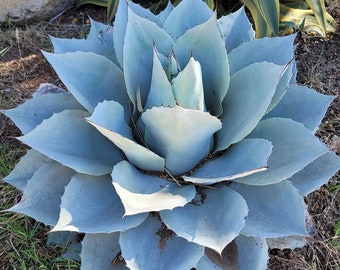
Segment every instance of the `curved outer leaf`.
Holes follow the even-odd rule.
[[[238,142],[247,136],[256,126],[264,115],[268,107],[271,102],[283,71],[283,67],[269,62],[262,62],[253,64],[246,67],[234,74],[231,78],[229,89],[227,94],[222,104],[223,106],[223,113],[221,117],[222,127],[216,134],[216,142],[215,151],[227,149],[230,145]]]
[[[20,161],[16,164],[15,168],[11,171],[9,175],[2,180],[16,187],[18,190],[23,191],[26,185],[27,185],[27,181],[31,178],[36,171],[45,164],[51,161],[50,159],[38,152],[33,149],[27,151],[26,155],[22,157]]]
[[[299,191],[301,195],[306,196],[311,192],[320,188],[323,184],[327,183],[330,178],[340,169],[340,158],[333,152],[328,152],[318,158],[308,165],[305,168],[294,175],[289,179],[292,183]]]
[[[270,119],[262,120],[249,136],[249,138],[263,138],[269,140],[273,145],[273,151],[268,161],[268,169],[264,171],[248,176],[233,180],[242,183],[252,185],[266,185],[280,182],[281,180],[286,179],[301,170],[320,156],[329,151],[327,147],[322,144],[312,133],[301,124],[292,120],[283,118],[272,118]]]
[[[170,13],[173,11],[174,7],[171,2],[172,1],[168,1],[168,3],[165,9],[161,11],[158,15],[156,15],[158,18],[158,25],[163,26],[164,28],[164,24]]]
[[[196,164],[208,155],[211,149],[212,136],[217,130],[221,128],[221,123],[216,117],[212,116],[208,113],[204,113],[196,110],[187,109],[177,106],[172,108],[164,107],[155,107],[143,113],[141,118],[145,125],[145,141],[149,148],[156,153],[165,158],[165,164],[167,169],[174,175],[180,175],[194,168]]]
[[[205,107],[204,98],[204,93],[201,67],[199,62],[195,60],[191,57],[187,65],[172,81],[172,89],[174,96],[176,100],[176,104],[182,107],[190,109],[202,111],[206,111]]]
[[[108,233],[124,231],[136,226],[143,222],[147,216],[145,213],[127,217],[123,217],[124,213],[124,209],[122,204],[112,185],[110,175],[98,176],[93,176],[81,174],[77,174],[71,178],[70,183],[66,186],[60,207],[60,213],[58,222],[52,231],[72,231],[90,233]]]
[[[19,138],[19,140],[30,146],[48,157],[57,161],[64,165],[73,169],[81,173],[85,173],[95,175],[100,175],[110,173],[114,165],[119,161],[123,160],[123,156],[119,150],[110,141],[105,138],[94,128],[84,121],[83,117],[88,116],[88,112],[73,110],[65,110],[65,111],[55,114],[50,118],[44,121],[36,128],[25,136]]]
[[[304,215],[306,208],[303,198],[295,187],[287,180],[284,180],[279,183],[265,186],[258,186],[246,185],[233,182],[230,187],[241,195],[246,201],[249,208],[249,213],[244,227],[241,232],[242,235],[264,238],[272,238],[295,235],[299,235],[308,236],[305,223],[305,215]],[[292,212],[292,206],[294,206],[294,210]]]
[[[212,249],[221,253],[225,246],[233,240],[244,226],[248,211],[247,205],[244,199],[236,192],[226,186],[220,185],[217,190],[206,190],[206,198],[202,198],[202,202],[200,205],[188,204],[182,208],[176,208],[172,210],[165,210],[160,212],[161,217],[166,226],[175,232],[179,236],[184,238],[190,241]]]
[[[79,51],[86,52],[93,52],[99,55],[103,55],[104,56],[116,64],[118,63],[116,59],[114,49],[113,47],[105,46],[100,43],[100,41],[89,40],[83,39],[68,39],[62,38],[50,37],[54,50],[54,53],[59,54],[61,54],[69,52],[75,52]]]
[[[299,86],[294,84],[289,86],[289,89],[275,108],[269,113],[264,118],[281,117],[293,119],[294,121],[301,122],[307,128],[315,132],[324,116],[328,107],[334,98],[334,96],[327,96],[316,92],[316,91],[305,86]]]
[[[75,99],[72,95],[64,93],[52,93],[50,94],[40,95],[33,98],[29,100],[17,107],[13,109],[1,111],[3,113],[7,116],[18,126],[24,135],[31,131],[45,119],[51,117],[53,113],[57,113],[69,109],[79,110],[84,109]]]
[[[192,28],[207,21],[211,17],[213,13],[208,7],[204,1],[190,0],[181,1],[176,7],[169,15],[166,20],[163,27],[172,37],[175,40],[184,34],[187,30]]]
[[[229,64],[225,48],[225,45],[217,25],[216,13],[214,13],[206,22],[186,31],[185,34],[178,39],[174,46],[174,51],[177,59],[181,67],[186,66],[191,56],[192,56],[201,64],[203,79],[204,94],[207,110],[211,112],[214,115],[218,116],[222,114],[222,106],[221,104],[227,92],[229,84]]]
[[[247,17],[244,7],[242,7],[234,13],[231,13],[218,19],[218,25],[225,42],[226,48],[228,53],[243,43],[251,40],[255,38],[255,32],[252,28],[252,26]]]
[[[182,238],[177,237],[163,226],[159,220],[154,217],[149,216],[142,224],[125,232],[120,233],[120,240],[119,240],[123,256],[130,270],[136,270],[142,269],[155,270],[191,269],[195,267],[202,256],[204,252],[204,247],[188,242]]]
[[[261,139],[245,139],[240,142],[230,147],[222,156],[208,161],[198,168],[192,176],[182,176],[185,181],[202,184],[211,184],[223,181],[228,181],[236,178],[240,178],[267,169],[267,161],[272,151],[272,145],[269,141]]]
[[[69,168],[63,166],[55,161],[52,161],[43,165],[36,171],[28,182],[23,192],[23,196],[20,202],[8,210],[11,211],[18,212],[30,216],[39,221],[49,225],[54,225],[58,222],[60,199],[64,192],[64,187],[67,185],[71,178],[76,172]]]
[[[82,241],[81,260],[81,270],[91,270],[95,269],[108,270],[129,269],[123,265],[114,263],[113,262],[114,258],[118,255],[120,251],[119,240],[119,232],[107,234],[86,234]]]
[[[112,174],[111,174],[114,187],[124,206],[125,210],[125,216],[130,215],[134,215],[140,213],[164,210],[168,209],[170,210],[176,207],[182,207],[194,198],[196,191],[193,185],[189,185],[184,187],[179,187],[176,183],[167,181],[157,176],[148,175],[141,172],[129,163],[126,161],[122,161],[114,167]]]
[[[124,74],[127,92],[136,110],[137,106],[137,96],[140,96],[140,100],[142,108],[144,107],[150,88],[152,71],[153,51],[154,43],[160,53],[166,55],[170,54],[173,43],[172,38],[161,28],[155,23],[147,19],[141,17],[136,14],[128,6],[128,20],[124,42],[123,53],[124,63],[123,61]]]
[[[171,85],[164,70],[157,53],[156,48],[154,48],[153,65],[152,72],[152,76],[150,88],[148,95],[146,104],[144,109],[150,109],[154,106],[158,107],[163,106],[168,106],[172,107],[175,106],[175,101]]]
[[[294,47],[293,45],[296,35],[288,35],[290,36],[267,38],[255,39],[248,42],[243,43],[228,54],[230,65],[230,73],[231,75],[235,73],[245,67],[257,62],[261,62],[265,61],[272,62],[278,65],[287,65],[288,62],[293,59],[294,55]]]
[[[92,112],[98,103],[104,100],[113,100],[117,101],[125,107],[128,107],[129,100],[127,95],[122,71],[113,63],[105,57],[91,52],[78,52],[80,51],[62,54],[53,54],[45,52],[43,53],[55,70],[60,78],[71,93],[88,111]]]

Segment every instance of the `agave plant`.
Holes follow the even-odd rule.
[[[53,227],[53,233],[67,231],[85,233],[81,251],[82,269],[225,269],[232,266],[238,269],[266,269],[269,248],[292,248],[303,245],[305,237],[310,237],[306,225],[307,212],[303,197],[326,182],[340,167],[339,158],[314,136],[327,108],[334,97],[322,95],[304,86],[298,86],[295,81],[294,36],[256,39],[243,9],[217,20],[216,15],[203,1],[184,0],[174,8],[170,3],[158,16],[130,1],[120,1],[114,27],[92,21],[90,32],[86,40],[52,38],[54,53],[43,52],[69,91],[43,86],[32,99],[14,109],[3,111],[21,130],[24,135],[17,139],[32,147],[5,180],[23,192],[22,201],[8,210],[26,214]]]

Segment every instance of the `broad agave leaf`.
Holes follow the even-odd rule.
[[[23,191],[23,199],[9,210],[26,214],[53,226],[52,232],[59,234],[64,231],[85,233],[81,255],[83,269],[265,269],[268,258],[267,247],[297,247],[304,244],[304,239],[310,231],[305,220],[308,215],[303,197],[325,183],[340,168],[340,159],[313,135],[333,97],[324,96],[306,87],[296,85],[296,64],[294,58],[294,36],[256,39],[243,9],[219,19],[203,1],[184,0],[174,8],[170,2],[165,10],[156,15],[129,0],[119,1],[114,27],[92,21],[88,38],[83,40],[51,39],[56,52],[44,54],[69,91],[46,84],[27,102],[15,109],[0,111],[13,120],[24,134],[18,139],[32,147],[4,180]]]

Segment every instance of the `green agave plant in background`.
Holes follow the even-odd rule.
[[[86,40],[52,38],[54,53],[43,52],[69,91],[44,85],[36,92],[33,98],[17,108],[3,111],[21,130],[24,135],[17,139],[32,147],[5,180],[23,192],[22,201],[8,210],[25,214],[53,227],[51,235],[64,235],[68,232],[85,233],[80,254],[83,269],[224,269],[230,266],[240,269],[266,269],[269,248],[292,248],[303,246],[310,233],[305,224],[309,217],[303,197],[325,183],[340,168],[340,159],[314,136],[327,108],[334,97],[322,95],[304,86],[297,85],[293,43],[295,36],[255,39],[255,35],[243,9],[219,19],[204,1],[183,0],[174,8],[170,3],[158,16],[130,1],[119,1],[114,27],[92,21],[90,32]]]

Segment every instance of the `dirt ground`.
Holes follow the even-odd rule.
[[[56,75],[42,55],[41,50],[52,51],[48,35],[60,37],[71,37],[82,38],[89,28],[87,21],[88,16],[100,21],[105,22],[105,9],[90,7],[86,7],[78,10],[71,9],[52,22],[38,22],[27,25],[18,26],[8,23],[1,24],[0,39],[0,50],[8,47],[9,49],[0,60],[0,100],[7,103],[9,107],[15,107],[31,96],[41,83],[48,82],[64,87]],[[298,34],[296,55],[298,66],[298,79],[299,83],[310,86],[325,94],[337,95],[337,97],[330,107],[317,134],[328,146],[340,154],[340,101],[339,96],[340,88],[340,30],[335,33],[329,34],[327,38],[323,38]],[[269,264],[271,270],[286,269],[339,269],[340,261],[340,243],[334,244],[336,240],[335,236],[334,221],[340,219],[340,191],[331,191],[331,187],[340,182],[340,173],[330,181],[330,184],[307,196],[306,200],[310,213],[314,220],[322,242],[313,241],[304,248],[293,251],[288,250],[280,251],[274,250],[270,251],[271,257]],[[13,137],[21,134],[10,120],[0,114],[0,147],[5,144],[17,145],[19,143]],[[340,24],[340,7],[332,10],[333,14]]]

